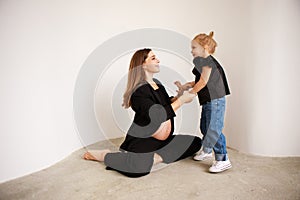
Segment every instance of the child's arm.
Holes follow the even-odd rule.
[[[211,72],[211,67],[205,66],[202,69],[202,74],[201,72],[200,80],[196,83],[195,83],[193,87],[189,92],[194,94],[198,92],[205,87],[209,79]]]
[[[174,83],[178,88],[180,90],[184,90],[184,91],[189,89],[189,88],[193,87],[194,83],[194,81],[190,82],[186,82],[183,86],[180,81],[175,81]]]

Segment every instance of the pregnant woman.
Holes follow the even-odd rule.
[[[140,177],[149,174],[153,165],[163,162],[168,164],[194,155],[201,147],[202,142],[199,137],[188,135],[174,135],[174,123],[175,111],[179,109],[183,104],[191,102],[196,95],[186,91],[180,96],[174,97],[170,97],[163,86],[158,80],[152,77],[160,71],[159,60],[151,49],[142,49],[135,52],[131,60],[128,74],[127,87],[123,97],[123,106],[128,109],[130,106],[135,113],[134,119],[118,152],[112,152],[109,150],[89,151],[84,154],[83,159],[104,162],[108,169],[114,170],[128,177]]]

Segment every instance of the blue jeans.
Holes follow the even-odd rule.
[[[203,135],[203,144],[202,142],[203,147],[203,151],[206,153],[211,153],[213,148],[215,155],[215,160],[220,161],[224,161],[228,159],[226,147],[226,140],[224,135],[222,132],[222,130],[224,126],[224,118],[226,101],[224,96],[222,98],[211,100],[212,101],[207,103],[203,105],[202,104],[202,109],[200,125],[200,129]]]

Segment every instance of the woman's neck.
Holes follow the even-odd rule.
[[[146,80],[151,86],[154,90],[158,89],[159,88],[157,84],[156,85],[156,81],[155,83],[153,79],[153,74],[147,73],[146,74]]]
[[[146,77],[145,77],[147,82],[151,84],[151,83],[155,82],[153,80],[153,74],[148,72],[145,72]]]

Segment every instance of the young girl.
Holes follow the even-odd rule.
[[[212,55],[215,51],[217,44],[213,38],[213,31],[208,35],[203,33],[198,35],[192,40],[191,45],[192,50],[191,52],[194,58],[193,62],[195,66],[192,71],[195,76],[195,81],[181,85],[180,82],[175,82],[181,91],[186,90],[192,87],[190,91],[192,93],[197,93],[199,101],[202,106],[202,109],[200,125],[200,129],[203,135],[203,141],[201,150],[194,156],[194,160],[200,161],[208,159],[212,157],[212,150],[214,150],[216,160],[209,169],[210,172],[221,172],[232,167],[227,154],[225,137],[222,131],[224,123],[225,105],[225,96],[230,94],[230,92],[224,71],[222,67]]]

